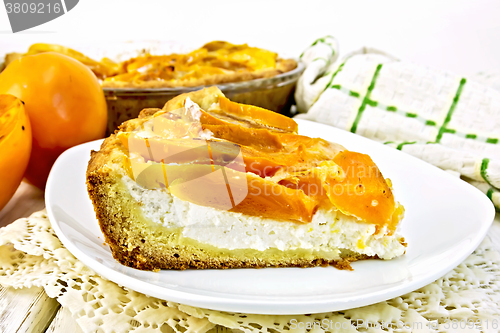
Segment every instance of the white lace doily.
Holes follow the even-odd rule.
[[[40,211],[27,218],[23,218],[0,230],[0,284],[16,288],[43,287],[49,296],[58,300],[61,305],[70,311],[84,332],[146,332],[150,331],[171,332],[220,332],[223,327],[229,332],[281,332],[285,331],[310,332],[498,332],[500,328],[500,255],[488,238],[460,265],[441,279],[418,290],[390,300],[373,305],[344,311],[297,316],[240,314],[210,310],[183,305],[154,298],[126,289],[101,277],[78,261],[60,242],[53,231],[45,211]],[[460,330],[467,322],[470,328]]]

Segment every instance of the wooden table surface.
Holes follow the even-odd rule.
[[[57,301],[48,297],[45,293],[42,288],[35,288],[14,290],[13,288],[5,288],[0,286],[0,333],[29,332],[78,333],[82,332],[76,321],[68,310],[61,307]],[[18,218],[29,216],[33,212],[38,211],[44,208],[43,191],[25,183],[22,183],[15,195],[0,213],[0,227],[8,224],[14,221]],[[497,214],[496,218],[488,234],[496,245],[496,249],[500,251],[500,214]]]
[[[42,288],[35,287],[27,289],[21,289],[5,288],[0,285],[0,333],[42,332],[67,333],[81,333],[82,331],[75,320],[67,309],[62,308],[56,300],[48,297]],[[9,202],[0,212],[0,227],[4,226],[14,221],[19,218],[28,216],[32,213],[43,209],[45,205],[42,191],[35,187],[26,183],[22,183],[13,197]]]

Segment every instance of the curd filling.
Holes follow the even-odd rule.
[[[386,228],[377,232],[376,225],[359,221],[356,217],[346,215],[335,209],[319,209],[314,215],[310,223],[285,222],[279,220],[220,210],[210,207],[197,205],[190,202],[181,200],[171,195],[167,189],[146,189],[142,187],[129,177],[124,175],[123,181],[134,199],[141,203],[141,209],[145,217],[158,224],[167,228],[180,229],[182,236],[219,248],[232,250],[237,249],[252,249],[262,251],[275,248],[282,251],[300,249],[329,252],[333,258],[337,257],[340,250],[344,249],[371,256],[377,255],[383,259],[390,259],[404,254],[405,246],[401,244],[403,238],[394,234],[388,235]]]

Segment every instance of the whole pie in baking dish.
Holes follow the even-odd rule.
[[[250,47],[246,44],[238,45],[220,41],[213,41],[196,50],[186,54],[174,54],[162,56],[155,56],[147,54],[131,59],[120,64],[119,74],[105,79],[103,83],[103,87],[177,87],[182,86],[187,87],[204,86],[234,82],[247,81],[259,78],[268,78],[294,69],[298,64],[292,59],[282,59],[274,52],[254,47]]]
[[[390,259],[404,254],[406,245],[397,228],[404,215],[404,208],[395,200],[390,181],[384,178],[369,156],[347,150],[342,146],[317,138],[310,138],[297,134],[298,127],[294,120],[260,108],[230,101],[216,87],[177,96],[160,109],[144,109],[139,118],[125,122],[116,133],[105,140],[99,152],[93,152],[87,171],[87,185],[101,229],[116,259],[125,265],[146,270],[195,268],[300,267],[328,265],[350,270],[350,262],[370,258]]]
[[[122,62],[116,62],[104,57],[101,61],[94,60],[77,51],[63,46],[50,44],[33,44],[25,54],[12,53],[7,55],[5,59],[5,65],[19,57],[44,52],[56,52],[65,54],[78,60],[87,65],[102,82],[103,87],[126,88],[155,88],[178,87],[192,87],[246,81],[261,78],[269,78],[292,70],[297,67],[297,62],[292,59],[283,59],[278,57],[277,53],[245,44],[237,45],[222,41],[213,41],[191,52],[183,54],[153,55],[147,52]]]
[[[144,45],[140,43],[127,45],[118,44],[110,47],[115,54],[106,53],[116,59],[102,58],[99,62],[80,52],[60,45],[38,43],[32,45],[26,53],[10,53],[5,57],[4,66],[20,57],[43,52],[58,52],[74,58],[88,66],[99,79],[103,87],[108,107],[108,133],[112,133],[124,121],[137,117],[143,108],[160,108],[170,99],[182,93],[198,89],[204,86],[217,85],[233,100],[242,103],[256,105],[277,112],[286,114],[290,110],[295,83],[305,67],[292,59],[283,59],[273,52],[244,44],[236,45],[227,42],[213,41],[189,53],[163,54],[157,49],[169,49],[166,45],[151,43]],[[137,45],[134,53],[139,55],[121,62],[116,60],[120,57],[125,58],[123,52]]]

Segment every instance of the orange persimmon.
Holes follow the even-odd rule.
[[[76,145],[104,137],[107,120],[107,107],[102,89],[95,75],[84,65],[78,61],[62,54],[49,52],[26,56],[11,62],[0,75],[0,93],[11,94],[23,100],[31,122],[33,139],[30,161],[25,175],[28,181],[40,188],[44,188],[50,170],[57,157],[65,150]]]
[[[4,207],[13,195],[21,182],[28,163],[31,151],[32,139],[31,126],[24,107],[21,100],[11,95],[0,95],[0,210]]]

